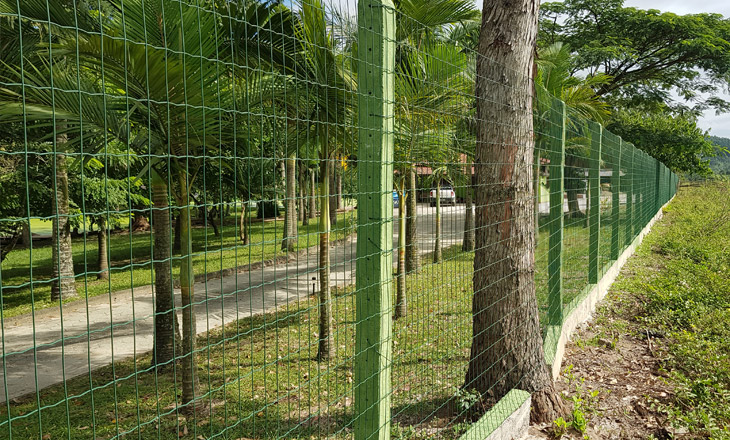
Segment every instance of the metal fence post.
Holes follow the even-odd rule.
[[[590,192],[589,197],[589,258],[588,281],[591,285],[598,283],[599,263],[600,221],[600,177],[601,155],[603,128],[600,124],[591,121],[590,125],[591,139],[591,147],[589,165],[589,188]]]
[[[550,325],[562,325],[563,312],[562,301],[562,280],[564,212],[564,180],[565,158],[566,128],[566,111],[564,102],[555,99],[551,107],[549,137],[548,144],[550,161],[549,170],[550,205],[549,218],[548,286],[548,319]]]
[[[393,226],[392,222],[393,204],[392,192],[393,186],[394,110],[395,28],[394,6],[391,0],[359,0],[358,5],[358,34],[359,124],[360,128],[358,158],[358,211],[356,281],[356,332],[354,370],[354,391],[355,407],[354,436],[358,440],[390,439],[391,354],[392,346],[392,271],[393,263],[392,248]]]
[[[619,227],[620,213],[620,187],[621,181],[620,174],[622,143],[622,139],[617,136],[617,150],[615,153],[612,163],[612,177],[611,181],[612,199],[612,215],[611,224],[612,228],[611,245],[611,260],[617,260],[619,255],[620,241],[620,231]]]
[[[641,183],[641,150],[634,148],[633,150],[632,163],[634,186],[634,190],[636,191],[635,200],[635,205],[633,223],[633,237],[637,237],[641,230],[642,223],[643,191],[643,186]]]
[[[660,203],[660,193],[659,189],[660,185],[660,169],[661,163],[658,159],[654,159],[655,164],[654,179],[654,207],[653,214],[655,214],[659,211]]]
[[[625,176],[626,180],[626,210],[625,219],[626,217],[624,247],[628,247],[632,240],[632,235],[634,215],[634,190],[633,181],[634,177],[633,162],[633,152],[635,148],[632,144],[627,144],[627,149],[624,151],[627,156],[627,163]]]

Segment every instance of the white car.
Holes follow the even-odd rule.
[[[452,205],[456,205],[456,195],[454,189],[449,185],[445,185],[440,187],[440,201],[441,205],[451,204]],[[429,199],[431,208],[436,206],[436,200],[437,196],[436,192],[437,190],[435,188],[430,191],[430,195]]]

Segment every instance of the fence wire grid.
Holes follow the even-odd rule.
[[[472,10],[454,11],[448,22],[430,23],[426,3],[361,0],[357,6],[308,0],[293,3],[259,0],[0,0],[0,327],[2,363],[0,378],[0,439],[219,438],[244,439],[313,438],[459,438],[494,401],[469,392],[464,382],[471,350],[475,232],[488,227],[476,213],[500,206],[476,205],[475,151],[478,126],[475,91],[477,58]],[[679,178],[662,164],[555,97],[539,92],[534,107],[533,200],[536,230],[535,281],[541,328],[545,338],[674,194]]]

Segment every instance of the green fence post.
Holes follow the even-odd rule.
[[[660,203],[660,170],[661,162],[654,158],[655,163],[654,180],[654,205],[653,214],[655,214],[659,211]]]
[[[551,112],[548,145],[550,161],[549,168],[549,177],[550,200],[549,223],[548,280],[548,319],[550,325],[562,325],[562,272],[563,250],[564,210],[564,181],[566,126],[566,111],[564,102],[554,98],[551,108]]]
[[[355,402],[354,437],[358,440],[390,439],[391,354],[392,346],[392,280],[393,260],[392,249],[393,225],[391,221],[393,209],[392,191],[393,187],[394,109],[395,27],[394,7],[391,0],[359,0],[358,5],[358,35],[359,125],[360,129],[358,157],[358,212],[356,282],[356,332],[354,370],[354,396]]]
[[[611,240],[611,260],[617,260],[619,255],[620,241],[620,231],[619,227],[620,211],[620,186],[621,182],[620,173],[622,145],[622,139],[618,136],[616,144],[617,145],[612,163],[612,170],[611,185],[612,197]]]
[[[633,183],[635,194],[635,205],[633,214],[633,230],[632,237],[635,238],[641,232],[642,206],[642,194],[643,188],[641,182],[641,157],[640,155],[641,151],[634,147],[632,157],[632,174],[634,183]]]
[[[629,142],[624,150],[624,154],[626,155],[625,178],[626,205],[625,222],[625,228],[624,247],[628,247],[632,239],[632,222],[634,214],[633,211],[633,198],[634,194],[633,181],[633,151],[634,147]]]
[[[591,121],[590,125],[591,139],[591,149],[589,163],[589,217],[589,257],[588,280],[589,284],[595,284],[598,282],[599,264],[600,220],[600,175],[601,155],[603,128],[600,124]]]

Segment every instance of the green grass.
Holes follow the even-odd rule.
[[[42,391],[39,410],[34,396],[14,401],[10,408],[10,424],[6,407],[0,408],[0,437],[22,439],[43,438],[103,439],[126,433],[132,438],[192,439],[209,438],[220,432],[219,438],[248,439],[350,437],[353,419],[353,370],[355,314],[355,299],[352,287],[336,291],[333,300],[335,358],[326,363],[316,363],[318,306],[314,298],[299,301],[269,313],[242,320],[198,338],[198,372],[203,393],[199,401],[208,413],[187,419],[175,411],[179,402],[181,371],[157,373],[149,369],[150,355],[103,368],[85,376],[68,381],[66,390],[60,385]],[[462,253],[456,247],[444,250],[444,263],[425,265],[419,273],[408,276],[409,315],[394,322],[394,343],[392,360],[394,433],[409,433],[419,438],[428,438],[429,434],[419,433],[419,425],[440,414],[463,381],[468,360],[471,334],[471,284],[473,253]],[[462,430],[461,423],[447,424],[443,435]]]
[[[647,333],[664,336],[653,340],[662,366],[669,374],[669,381],[676,391],[670,403],[659,405],[675,428],[683,427],[689,430],[688,438],[730,439],[730,317],[730,184],[726,181],[697,187],[683,187],[675,199],[665,209],[665,215],[646,238],[611,289],[610,302],[598,312],[598,325],[624,333],[628,331],[643,339]]]
[[[38,405],[34,396],[12,401],[9,424],[7,407],[0,410],[0,438],[11,433],[13,438],[105,438],[121,435],[142,438],[208,438],[220,433],[217,438],[244,438],[248,439],[350,437],[353,419],[352,365],[354,356],[355,300],[352,286],[335,292],[333,303],[336,357],[323,365],[316,362],[318,309],[315,298],[294,302],[269,313],[241,320],[198,338],[198,370],[203,394],[200,399],[207,412],[190,419],[179,414],[181,371],[157,373],[149,368],[150,355],[117,363],[81,377],[43,391]],[[449,403],[462,383],[468,362],[472,324],[471,315],[473,253],[461,253],[458,246],[444,250],[443,264],[427,264],[407,278],[409,316],[394,322],[392,414],[394,418],[393,435],[429,439],[434,433],[424,427],[437,426],[443,438],[456,438],[465,427],[462,419],[454,417]],[[586,282],[589,233],[582,220],[566,223],[564,304],[579,294]],[[271,223],[255,224],[252,236],[259,255],[277,255],[280,231]],[[546,311],[546,281],[547,229],[541,229],[536,253],[538,297],[542,312]],[[208,261],[201,255],[196,258],[196,269],[203,270],[221,260],[220,240],[216,249],[212,244],[212,231],[208,231]],[[149,255],[149,234],[120,237],[132,242],[131,249],[143,248],[140,259]],[[234,226],[223,227],[223,240],[234,246],[232,257],[247,258],[235,244]],[[300,238],[299,247],[316,244],[316,223],[299,232],[312,235],[309,242]],[[610,224],[603,222],[601,247],[610,244]],[[202,252],[203,228],[195,231],[198,252]],[[120,288],[129,284],[129,270],[121,275]],[[139,273],[149,276],[149,270],[134,270],[134,281]],[[110,290],[105,282],[100,293]]]
[[[131,233],[126,232],[110,234],[110,280],[97,280],[97,235],[73,239],[73,255],[77,292],[86,292],[89,297],[151,284],[153,279],[151,256],[153,237],[149,232]],[[215,237],[212,227],[193,227],[193,233],[194,270],[196,274],[205,274],[267,260],[283,254],[280,247],[283,230],[283,220],[251,223],[250,245],[244,246],[238,237],[237,217],[231,216],[226,218],[219,237]],[[11,252],[2,264],[3,317],[10,317],[31,312],[33,304],[38,309],[59,305],[50,299],[51,260],[50,239],[34,243],[33,249],[21,249]],[[312,219],[307,227],[299,224],[299,238],[295,250],[301,250],[318,244],[318,219]],[[338,215],[338,224],[332,229],[331,240],[341,239],[354,231],[356,212],[349,211]],[[180,257],[175,255],[173,273],[177,277]]]

